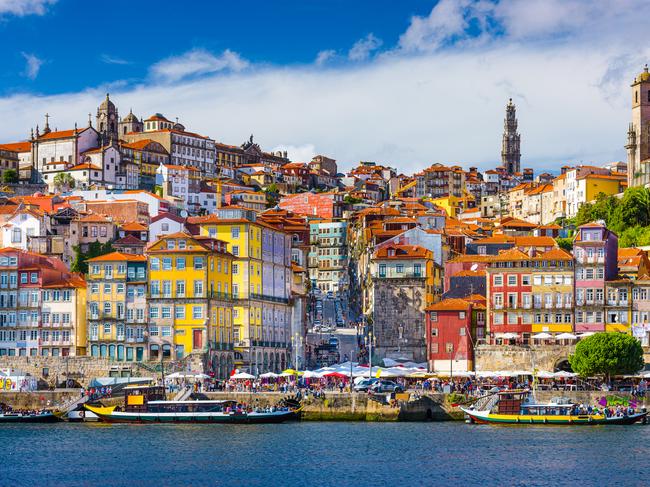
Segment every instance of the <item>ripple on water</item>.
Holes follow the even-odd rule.
[[[0,460],[4,466],[0,485],[190,485],[265,486],[304,485],[342,486],[539,485],[604,484],[645,485],[650,428],[638,425],[627,427],[505,427],[467,425],[461,423],[304,423],[274,425],[112,425],[94,424],[0,425]]]

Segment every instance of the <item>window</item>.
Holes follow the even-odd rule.
[[[197,297],[202,297],[203,295],[203,281],[199,280],[195,280],[194,283],[194,296]]]
[[[171,318],[171,308],[167,306],[163,306],[161,309],[161,316],[163,319],[167,319]]]
[[[233,245],[232,248],[232,254],[235,256],[239,256],[239,246]]]
[[[195,319],[199,319],[203,318],[203,307],[201,306],[193,306],[192,311],[192,318]]]
[[[194,257],[193,260],[193,266],[195,270],[200,270],[204,269],[204,258],[202,257]]]
[[[431,328],[431,336],[433,337],[437,337],[438,335],[438,328]]]
[[[161,336],[166,337],[172,336],[171,335],[171,327],[169,326],[165,326],[161,327]]]
[[[508,275],[507,280],[508,278],[508,286],[516,286],[517,284],[517,275]]]
[[[522,285],[526,286],[530,286],[531,284],[531,276],[529,275],[522,275]]]
[[[493,276],[493,285],[496,286],[502,286],[503,284],[503,275],[499,274]]]
[[[184,297],[185,293],[185,281],[176,281],[176,296],[179,297]]]
[[[184,270],[186,267],[186,262],[185,257],[177,257],[176,260],[176,264],[177,270]]]
[[[185,319],[185,308],[182,306],[177,306],[175,309],[175,318],[178,319]]]
[[[231,227],[231,238],[239,238],[240,232],[240,228],[236,226],[232,226],[234,227]]]
[[[150,259],[150,267],[152,271],[156,271],[160,270],[160,259],[156,257],[154,257]]]
[[[466,317],[466,312],[462,311],[460,311],[459,314],[459,319],[465,319]]]
[[[150,307],[149,311],[151,312],[149,314],[151,319],[157,319],[159,316],[159,308],[157,307]]]
[[[379,276],[381,277],[385,277],[386,273],[386,265],[384,264],[380,264],[379,267]]]
[[[34,272],[30,273],[30,282],[33,283],[37,283],[38,281],[38,274]]]
[[[168,258],[163,258],[162,261],[162,270],[167,271],[172,269],[172,258],[170,257]]]

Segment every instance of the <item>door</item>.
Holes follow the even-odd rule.
[[[193,332],[193,348],[194,350],[201,349],[202,347],[202,330],[198,329],[194,329]]]

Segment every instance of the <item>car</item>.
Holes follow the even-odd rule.
[[[400,393],[404,391],[402,386],[392,381],[384,380],[379,380],[371,385],[371,391],[377,393],[385,393],[389,392]]]
[[[322,324],[321,320],[314,320],[313,325],[314,323],[314,327],[320,327]]]
[[[336,337],[330,337],[329,340],[329,345],[332,346],[338,347],[339,345],[339,339]]]
[[[359,382],[355,384],[353,388],[355,392],[367,392],[371,387],[374,383],[379,381],[379,379],[375,378],[372,378],[368,379],[364,379]]]

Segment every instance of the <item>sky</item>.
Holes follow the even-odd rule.
[[[84,127],[108,91],[123,117],[131,108],[138,117],[160,112],[172,120],[177,117],[189,129],[228,144],[240,144],[252,134],[264,150],[287,150],[294,161],[308,161],[315,153],[334,157],[345,170],[364,160],[387,164],[408,175],[437,162],[490,169],[499,163],[505,106],[511,97],[516,105],[522,142],[522,165],[539,171],[558,170],[561,165],[626,160],[624,147],[630,115],[630,84],[650,57],[645,16],[650,0],[292,0],[210,1],[194,0],[180,8],[178,2],[139,0],[83,3],[77,0],[0,0],[0,142],[24,140],[38,123],[42,128],[46,111],[52,128],[69,129],[76,123]]]

